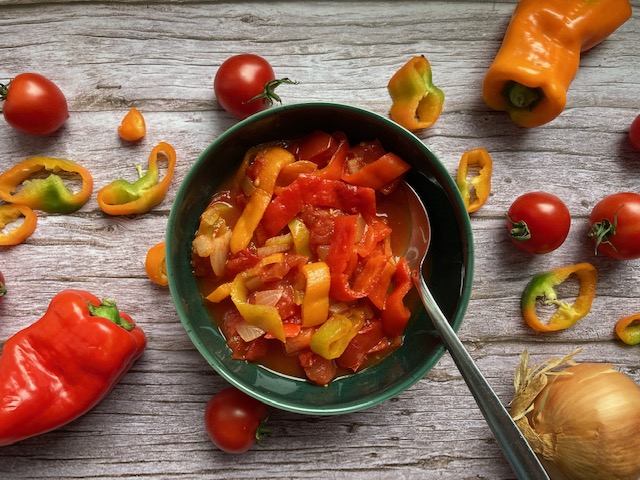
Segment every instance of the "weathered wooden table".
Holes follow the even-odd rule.
[[[215,101],[211,84],[219,64],[232,54],[254,52],[272,61],[278,77],[289,76],[300,83],[279,88],[285,103],[324,100],[353,104],[386,115],[391,104],[385,85],[392,74],[412,56],[424,53],[432,63],[435,83],[446,92],[445,111],[434,126],[418,134],[454,176],[463,151],[485,146],[494,160],[493,187],[488,203],[472,217],[476,256],[473,294],[459,336],[506,405],[513,394],[512,377],[522,351],[528,348],[535,363],[583,347],[580,362],[611,362],[640,383],[640,351],[615,339],[612,326],[619,317],[640,311],[640,260],[620,262],[596,255],[586,234],[588,214],[597,201],[611,192],[640,190],[640,155],[629,148],[627,129],[640,110],[640,1],[633,0],[635,15],[603,44],[584,54],[564,112],[555,121],[535,129],[517,128],[504,113],[490,111],[482,101],[480,83],[498,48],[515,2],[214,2],[107,2],[3,0],[0,5],[0,76],[3,82],[21,72],[34,71],[52,78],[68,97],[71,116],[62,130],[45,138],[22,135],[0,121],[1,171],[34,154],[69,158],[84,164],[94,176],[95,191],[115,178],[135,178],[135,163],[145,164],[150,148],[161,140],[174,144],[179,164],[167,200],[147,215],[109,218],[98,209],[94,194],[86,206],[73,215],[40,215],[37,231],[23,245],[0,248],[0,267],[11,290],[0,307],[0,343],[41,317],[53,295],[65,288],[80,288],[115,300],[148,332],[148,349],[113,392],[87,415],[56,431],[0,449],[0,478],[352,478],[506,479],[514,477],[449,355],[412,388],[386,403],[365,412],[335,417],[307,417],[280,411],[272,411],[273,437],[264,445],[238,457],[221,453],[210,443],[202,423],[206,400],[226,385],[195,350],[179,321],[168,290],[151,284],[144,272],[146,250],[164,237],[167,219],[177,188],[198,155],[209,143],[236,122]],[[572,328],[555,334],[537,334],[523,323],[519,310],[520,295],[528,280],[538,271],[584,261],[594,263],[600,275],[592,313]],[[573,218],[569,238],[559,250],[544,256],[528,256],[513,248],[505,234],[504,213],[519,194],[536,190],[552,192],[566,201]],[[115,133],[122,117],[134,105],[145,115],[149,132],[140,144],[124,144]]]

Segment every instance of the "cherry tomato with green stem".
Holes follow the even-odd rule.
[[[23,73],[18,75],[7,84],[0,84],[0,97],[4,102],[2,109],[5,120],[15,129],[24,133],[38,135],[45,135],[57,131],[69,117],[67,102],[63,93],[50,79],[35,73]]]
[[[263,438],[269,434],[269,430],[266,426],[269,410],[266,405],[234,387],[227,387],[213,396],[206,405],[204,418],[206,430],[211,440],[219,449],[228,453],[242,453],[247,451]]]
[[[506,226],[510,239],[519,249],[532,254],[543,254],[551,252],[561,246],[564,242],[570,229],[571,219],[570,212],[562,200],[556,196],[545,192],[529,192],[518,197],[511,205],[506,216]]]
[[[628,133],[630,142],[632,146],[636,151],[640,152],[640,114],[634,120],[631,125]]]
[[[284,83],[289,84],[297,83],[287,78],[276,79],[273,68],[267,60],[255,54],[241,54],[230,57],[222,63],[217,72],[214,81],[214,92],[218,101],[225,110],[239,119],[243,119],[253,114],[266,109],[275,102],[281,103],[281,99],[275,92],[276,87]]]
[[[606,196],[595,205],[590,214],[589,219],[590,229],[588,233],[595,243],[595,254],[602,254],[617,260],[627,260],[640,258],[640,194],[631,192],[620,192]]]

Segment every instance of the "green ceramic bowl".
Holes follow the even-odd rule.
[[[281,375],[256,364],[232,359],[224,338],[210,316],[199,293],[190,262],[191,243],[198,225],[200,215],[224,178],[232,174],[249,148],[267,141],[298,137],[315,130],[344,131],[352,143],[378,138],[386,149],[399,155],[413,167],[406,179],[418,192],[427,206],[431,221],[430,270],[429,286],[437,302],[456,331],[461,324],[470,296],[473,267],[473,242],[469,218],[454,181],[435,155],[413,134],[384,117],[359,108],[331,103],[303,103],[272,108],[240,122],[222,134],[203,152],[187,174],[179,189],[169,218],[166,238],[169,285],[179,317],[196,348],[217,372],[230,383],[248,394],[273,407],[302,414],[331,415],[360,411],[377,405],[397,395],[417,382],[435,365],[444,353],[444,346],[435,334],[430,320],[421,305],[415,308],[406,330],[403,345],[380,362],[352,375],[336,379],[326,387],[320,387],[304,380]]]

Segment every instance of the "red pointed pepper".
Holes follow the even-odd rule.
[[[146,336],[127,314],[120,312],[112,301],[101,301],[89,292],[68,289],[61,292],[54,297],[43,317],[7,340],[0,357],[0,446],[9,445],[24,439],[53,430],[78,418],[99,403],[127,372],[146,347]]]

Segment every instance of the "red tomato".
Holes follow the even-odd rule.
[[[635,150],[640,151],[640,114],[634,120],[631,125],[629,131],[629,137],[631,144]]]
[[[273,69],[267,60],[257,55],[251,54],[240,54],[229,58],[219,67],[214,80],[214,92],[218,101],[226,111],[239,119],[243,119],[272,105],[274,101],[281,102],[280,98],[274,91],[277,86],[283,83],[296,83],[286,78],[276,80]]]
[[[5,101],[3,107],[3,115],[8,124],[17,130],[29,134],[41,135],[53,133],[61,127],[69,116],[66,98],[60,89],[52,82],[44,76],[33,73],[24,73],[16,76],[8,85],[0,85],[0,97]]]
[[[558,248],[565,240],[569,232],[571,220],[569,211],[565,204],[557,196],[544,192],[531,192],[518,197],[513,203],[507,212],[506,227],[512,241],[517,247],[526,252],[536,254],[542,254],[550,252]]]
[[[2,301],[7,292],[6,283],[5,285],[5,280],[1,272],[0,273],[0,303],[2,303]]]
[[[242,453],[247,451],[262,437],[268,433],[264,427],[268,414],[268,407],[264,404],[234,387],[229,387],[222,390],[212,397],[206,405],[205,414],[205,424],[206,430],[213,443],[220,449],[229,453]]]
[[[589,236],[593,238],[596,244],[596,254],[601,253],[612,258],[619,260],[635,259],[640,258],[640,194],[629,192],[620,192],[606,197],[596,204],[589,217],[589,223],[590,227]]]

